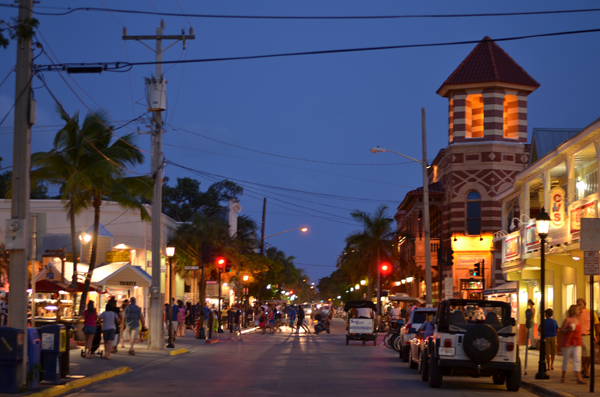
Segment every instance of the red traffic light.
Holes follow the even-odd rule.
[[[218,257],[216,258],[215,259],[215,263],[219,268],[223,268],[225,266],[226,262],[226,258],[222,257]]]
[[[390,273],[392,268],[390,263],[384,262],[382,264],[381,262],[380,268],[381,274],[386,275]]]

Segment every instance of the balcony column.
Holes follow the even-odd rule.
[[[525,181],[523,187],[523,193],[524,199],[522,203],[521,212],[522,214],[526,214],[529,218],[531,216],[530,207],[530,181]]]
[[[566,165],[567,177],[567,202],[569,206],[576,200],[575,193],[575,184],[576,182],[574,165],[575,163],[574,155],[569,155],[565,160]]]
[[[549,209],[550,203],[551,178],[551,175],[549,170],[542,173],[543,187],[543,202],[542,206],[546,208],[547,209]]]

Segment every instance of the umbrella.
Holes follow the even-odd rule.
[[[49,281],[49,280],[44,279],[39,281],[35,282],[36,292],[57,292],[65,289],[63,287],[57,283]],[[31,288],[31,285],[28,287]]]

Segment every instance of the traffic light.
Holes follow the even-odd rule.
[[[227,259],[226,262],[224,270],[224,272],[231,272],[232,270],[232,264],[230,259]]]
[[[454,256],[454,251],[452,248],[448,248],[447,256],[446,260],[447,259],[446,265],[449,266],[453,266]]]
[[[479,262],[474,265],[475,266],[473,276],[481,277],[481,263]]]
[[[380,269],[381,275],[385,276],[391,273],[392,268],[390,263],[384,262],[382,262],[380,266]]]
[[[216,254],[215,252],[215,248],[212,246],[208,244],[204,243],[202,243],[202,253],[201,251],[202,258],[202,262],[206,264],[210,263],[215,261]]]
[[[219,270],[219,272],[222,272],[225,267],[227,261],[226,258],[222,257],[219,257],[215,258],[215,263]]]

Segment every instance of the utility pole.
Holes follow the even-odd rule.
[[[263,200],[263,206],[262,221],[261,234],[260,255],[263,256],[265,255],[264,250],[265,231],[266,209],[267,200],[266,196]],[[262,303],[262,292],[263,294],[262,288],[263,274],[261,274],[259,280],[259,302]]]
[[[27,293],[28,275],[29,218],[30,178],[31,126],[31,115],[32,45],[31,37],[19,37],[17,43],[15,105],[12,184],[11,219],[6,221],[6,229],[5,243],[6,249],[10,250],[10,293],[8,326],[22,330],[26,342],[28,329],[27,318],[28,297]],[[19,0],[18,24],[20,24],[32,18],[34,0]],[[16,368],[17,386],[20,390],[27,385],[27,361],[23,360]],[[27,343],[23,343],[23,357],[27,357]]]
[[[432,282],[431,259],[430,230],[429,192],[428,175],[427,169],[428,167],[427,155],[426,136],[426,117],[425,108],[422,108],[422,148],[423,156],[422,160],[423,178],[423,204],[425,247],[425,261],[426,267],[425,271],[426,281],[426,301],[427,307],[432,307]]]
[[[152,133],[152,157],[151,166],[153,179],[152,224],[152,280],[149,323],[150,336],[149,341],[149,349],[154,350],[164,349],[162,316],[163,305],[160,301],[161,293],[161,224],[162,202],[162,178],[163,164],[162,141],[163,126],[162,113],[166,104],[166,82],[162,73],[162,53],[180,40],[185,50],[185,41],[195,39],[192,28],[187,36],[183,30],[181,35],[162,35],[165,27],[165,22],[161,20],[160,27],[156,30],[156,35],[136,36],[129,36],[126,29],[123,30],[122,40],[136,40],[156,53],[156,76],[145,80],[149,91],[152,87],[156,90],[161,90],[158,100],[164,95],[165,103],[160,100],[156,103],[148,103],[149,111],[154,111],[154,129]],[[141,40],[156,40],[156,47],[155,51]],[[162,45],[162,40],[175,40],[175,43],[163,50]]]

